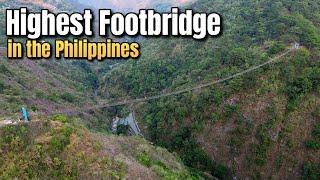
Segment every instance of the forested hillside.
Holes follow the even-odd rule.
[[[0,67],[0,120],[19,120],[19,109],[23,106],[27,107],[34,123],[0,127],[0,134],[0,178],[8,179],[18,177],[23,179],[44,177],[80,179],[97,178],[120,179],[124,178],[177,179],[194,179],[214,177],[221,179],[320,179],[320,0],[199,0],[186,7],[201,12],[217,12],[223,16],[223,34],[218,38],[209,38],[199,41],[188,38],[141,38],[142,54],[140,60],[132,60],[109,66],[110,62],[102,63],[88,63],[81,61],[50,60],[46,61],[30,60],[12,61],[5,58],[1,52]],[[286,52],[295,43],[299,43],[300,47],[283,56],[274,63],[247,74],[210,87],[195,91],[140,103],[112,108],[86,109],[98,105],[101,100],[142,98],[192,87],[199,84],[218,80],[263,63]],[[77,11],[87,6],[80,5],[76,0],[47,0],[33,1],[25,0],[13,1],[5,0],[0,2],[0,26],[5,27],[5,9],[26,6],[35,11],[48,7],[58,11]],[[115,116],[126,117],[130,109],[134,111],[145,138],[158,146],[168,149],[172,154],[161,148],[156,148],[140,138],[121,137],[109,135],[110,122]],[[135,7],[154,7],[159,10],[164,10],[172,4],[184,3],[186,1],[147,1],[138,1]],[[0,28],[1,44],[6,43],[5,28]]]
[[[20,124],[13,126],[0,127],[0,149],[2,154],[0,157],[0,179],[101,179],[142,179],[146,177],[150,179],[189,179],[193,178],[197,179],[201,177],[190,172],[181,162],[177,157],[170,153],[165,149],[153,146],[145,140],[139,137],[122,137],[110,135],[95,134],[91,132],[83,126],[83,120],[76,118],[71,118],[61,115],[57,115],[52,117],[42,117],[38,119],[33,119],[29,124]]]
[[[90,111],[84,109],[96,105],[99,98],[96,93],[99,85],[99,75],[109,71],[108,63],[103,64],[89,63],[82,61],[50,60],[32,60],[28,59],[16,60],[10,60],[5,57],[6,52],[5,19],[5,9],[23,7],[27,6],[30,11],[38,11],[44,8],[51,8],[52,12],[65,11],[69,12],[80,10],[84,7],[78,4],[76,0],[68,1],[61,0],[35,1],[24,0],[14,1],[5,0],[0,2],[0,27],[1,44],[0,55],[0,139],[0,179],[141,179],[147,177],[151,179],[201,179],[203,175],[194,173],[185,166],[176,154],[172,154],[165,149],[153,146],[146,140],[140,137],[119,137],[109,133],[109,117],[104,116],[98,108]],[[29,112],[31,122],[24,122],[18,120],[22,117],[19,111],[24,106]]]
[[[47,115],[60,113],[70,115],[70,112],[82,112],[82,108],[96,104],[97,97],[95,96],[95,92],[98,87],[99,83],[98,73],[99,69],[94,69],[90,64],[83,61],[47,60],[9,60],[5,57],[6,51],[5,47],[7,42],[5,19],[5,9],[10,8],[18,8],[27,6],[30,11],[37,11],[50,6],[55,11],[77,11],[83,7],[75,2],[77,1],[58,1],[54,0],[46,1],[36,1],[32,2],[20,0],[18,1],[6,1],[0,1],[1,12],[0,10],[0,26],[2,27],[0,31],[0,41],[1,45],[0,54],[0,104],[2,108],[0,110],[0,121],[6,119],[18,119],[19,113],[19,109],[23,106],[27,107],[31,111],[31,115],[47,114]],[[94,126],[99,123],[100,130],[108,131],[108,124],[104,124],[100,122],[99,113],[92,115],[87,115],[85,123],[89,126]],[[108,64],[102,65],[97,66],[104,71],[108,71]]]
[[[257,1],[239,0],[235,1],[223,0],[199,0],[191,6],[195,11],[210,12],[217,12],[223,16],[224,29],[223,34],[218,38],[208,38],[203,41],[197,41],[181,38],[165,38],[147,39],[142,42],[142,57],[137,61],[130,61],[115,68],[106,75],[99,93],[106,98],[129,97],[145,97],[163,92],[168,92],[194,86],[200,82],[207,82],[223,78],[262,63],[282,53],[296,42],[300,43],[301,48],[287,55],[274,64],[221,84],[196,92],[192,92],[139,104],[135,104],[135,109],[138,115],[138,119],[144,126],[144,132],[149,140],[172,151],[177,152],[188,166],[204,172],[209,172],[216,177],[229,178],[236,176],[241,179],[248,177],[262,179],[272,178],[281,179],[303,178],[308,179],[318,179],[320,170],[320,139],[319,134],[320,116],[319,112],[320,97],[320,64],[319,60],[320,50],[320,2],[316,0],[293,1],[289,0],[269,0]]]
[[[120,12],[126,11],[124,12],[131,11],[137,11],[140,9],[150,8],[154,8],[158,10],[170,9],[170,7],[175,6],[182,6],[194,1],[196,0],[95,0],[95,3],[85,0],[78,1],[82,4],[92,6],[96,8],[107,8],[111,9],[115,11],[122,11]]]

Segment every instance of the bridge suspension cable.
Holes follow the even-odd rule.
[[[257,65],[245,70],[227,77],[217,80],[202,84],[200,84],[196,86],[175,91],[156,95],[142,98],[138,98],[129,100],[125,100],[117,101],[113,103],[104,103],[94,107],[87,109],[90,110],[109,107],[114,107],[124,105],[134,104],[137,103],[144,102],[170,96],[177,95],[196,90],[198,90],[217,84],[230,80],[248,73],[256,70],[269,64],[273,63],[284,56],[297,49],[299,49],[299,45],[296,43],[289,49],[283,53],[271,59],[271,58],[267,61],[261,64]]]
[[[245,70],[227,77],[209,82],[207,83],[199,84],[193,87],[187,88],[180,90],[164,93],[159,94],[142,98],[138,98],[127,100],[117,100],[114,102],[108,102],[86,108],[82,108],[81,110],[75,110],[67,109],[59,111],[48,113],[45,114],[47,115],[64,114],[74,115],[83,113],[84,111],[88,111],[98,109],[110,107],[115,107],[123,105],[128,105],[138,103],[145,102],[162,98],[181,94],[197,90],[200,90],[207,87],[217,84],[222,83],[227,81],[254,71],[267,65],[275,62],[279,59],[285,56],[291,52],[300,48],[299,44],[297,43],[296,43],[286,51],[279,55],[273,58],[269,58],[269,60],[261,64],[257,65]],[[118,99],[122,99],[124,98],[120,98]]]

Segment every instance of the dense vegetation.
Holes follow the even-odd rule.
[[[149,39],[143,41],[143,53],[140,61],[131,61],[115,68],[107,74],[99,95],[109,98],[124,97],[141,97],[189,87],[201,82],[222,78],[266,61],[270,57],[274,57],[280,54],[290,47],[294,42],[300,43],[302,48],[284,57],[276,64],[216,86],[197,92],[192,92],[172,97],[165,98],[136,106],[138,117],[147,127],[145,132],[150,140],[179,154],[186,165],[202,171],[209,172],[216,177],[227,178],[234,174],[241,177],[265,178],[273,176],[284,177],[295,177],[288,170],[288,166],[297,172],[304,171],[299,176],[309,178],[318,177],[319,150],[319,144],[317,135],[319,118],[311,115],[319,104],[320,82],[320,65],[319,61],[320,41],[320,24],[319,20],[320,2],[315,0],[295,1],[284,0],[242,1],[211,1],[201,0],[192,5],[193,10],[208,12],[219,12],[224,18],[224,33],[219,39],[209,38],[204,41],[195,41],[183,38]],[[307,138],[301,135],[294,137],[300,129],[310,124],[314,126]],[[298,152],[302,157],[293,157],[285,151]],[[255,115],[254,109],[260,109],[259,114]],[[300,143],[305,144],[303,148],[298,147]],[[310,157],[308,149],[313,149]],[[290,164],[284,168],[283,163]],[[232,129],[224,132],[227,127]],[[222,141],[223,145],[215,144]]]
[[[104,157],[102,158],[98,156],[99,148],[99,142],[95,142],[94,139],[90,139],[85,143],[81,143],[80,138],[87,138],[88,134],[85,134],[85,131],[76,129],[68,124],[52,124],[49,122],[34,122],[28,125],[10,126],[2,127],[0,130],[1,137],[0,142],[0,147],[2,154],[1,158],[0,175],[1,179],[8,179],[16,177],[27,179],[43,178],[47,179],[51,178],[60,179],[73,179],[96,176],[97,178],[103,176],[116,179],[125,177],[125,167],[123,163],[112,160],[108,157]],[[97,164],[95,169],[90,168],[90,166],[94,166],[93,162]],[[52,120],[61,120],[61,115],[60,118],[56,117]],[[82,171],[86,168],[86,172]]]
[[[147,175],[151,178],[176,179],[182,179],[201,178],[196,174],[192,173],[183,166],[177,158],[163,149],[154,147],[144,140],[140,138],[114,137],[110,135],[108,137],[90,133],[87,129],[80,125],[82,120],[67,117],[62,115],[56,115],[46,120],[34,121],[28,124],[22,124],[11,126],[0,127],[0,150],[2,154],[0,157],[0,179],[11,179],[13,178],[26,179],[123,179],[127,177],[139,179]],[[112,151],[109,149],[117,150],[116,154]]]
[[[65,110],[80,111],[81,120],[74,121],[62,115],[57,115],[39,124],[8,126],[0,129],[0,152],[4,154],[0,159],[0,178],[20,177],[23,179],[45,177],[68,178],[104,177],[118,179],[137,174],[129,174],[138,170],[145,169],[138,175],[148,175],[168,179],[178,179],[199,178],[207,174],[222,179],[230,179],[235,176],[241,179],[248,177],[254,179],[298,179],[320,179],[320,138],[319,134],[320,108],[320,2],[316,0],[295,1],[291,0],[200,0],[191,5],[194,10],[204,12],[217,12],[223,16],[223,34],[218,38],[208,38],[202,41],[197,41],[185,38],[155,38],[142,40],[142,57],[137,61],[130,61],[110,67],[106,64],[89,64],[81,62],[73,62],[1,61],[0,66],[0,120],[8,118],[18,119],[17,113],[20,107],[26,105],[34,114]],[[290,48],[294,42],[300,43],[301,48],[283,57],[276,63],[218,85],[201,90],[134,105],[139,123],[146,138],[156,144],[176,153],[186,166],[192,169],[192,173],[164,149],[152,147],[139,138],[130,138],[93,135],[83,127],[77,127],[82,123],[92,131],[108,132],[109,120],[115,116],[126,116],[129,111],[128,107],[111,108],[84,112],[82,108],[97,104],[98,99],[111,99],[121,97],[144,97],[162,92],[168,92],[193,86],[199,83],[220,79],[267,61],[269,57],[275,57]],[[101,155],[107,146],[121,149],[121,156],[130,159],[138,168],[132,169],[119,159],[112,158],[114,154]],[[58,9],[70,10],[71,6],[64,1],[48,0],[43,2],[53,4],[59,1]],[[0,2],[1,7],[22,5],[11,1]],[[32,3],[29,7],[35,10],[42,9],[41,5]],[[4,27],[4,13],[0,12],[0,25]],[[166,9],[166,5],[159,5],[159,9]],[[3,37],[4,29],[0,29],[0,33]],[[104,80],[99,78],[105,74]]]

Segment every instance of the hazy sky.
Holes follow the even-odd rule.
[[[134,9],[145,8],[152,4],[157,3],[157,4],[162,3],[171,4],[176,6],[177,5],[183,4],[194,0],[91,0],[93,1],[87,0],[77,0],[80,2],[85,5],[89,5],[98,8],[108,8],[127,9]]]

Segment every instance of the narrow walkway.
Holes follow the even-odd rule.
[[[115,100],[115,102],[106,101],[104,102],[100,102],[99,105],[93,106],[79,110],[64,110],[47,113],[47,115],[63,114],[67,114],[72,115],[83,113],[83,112],[98,109],[110,107],[115,107],[123,105],[129,105],[138,103],[143,102],[145,102],[175,95],[183,94],[184,93],[202,89],[216,84],[222,83],[240,76],[247,74],[256,70],[263,67],[276,62],[276,61],[290,53],[300,48],[300,46],[298,43],[294,43],[288,50],[284,52],[273,58],[271,58],[267,61],[261,64],[257,65],[245,70],[230,76],[220,79],[212,81],[207,83],[199,84],[193,87],[187,88],[180,90],[175,91],[166,93],[162,93],[157,95],[141,98],[132,99],[126,100]],[[120,98],[118,99],[122,99],[124,98]]]
[[[243,71],[227,77],[222,79],[217,80],[203,84],[200,84],[194,87],[188,88],[181,90],[171,92],[157,95],[143,98],[140,98],[128,100],[123,100],[118,102],[110,103],[106,102],[102,102],[101,105],[94,107],[88,110],[109,107],[114,107],[122,105],[126,105],[133,104],[141,102],[144,102],[170,96],[177,95],[196,90],[198,90],[217,84],[230,80],[248,73],[256,70],[267,65],[275,62],[279,59],[285,56],[291,52],[295,50],[300,48],[299,44],[295,43],[290,49],[279,55],[259,65],[255,66]]]

